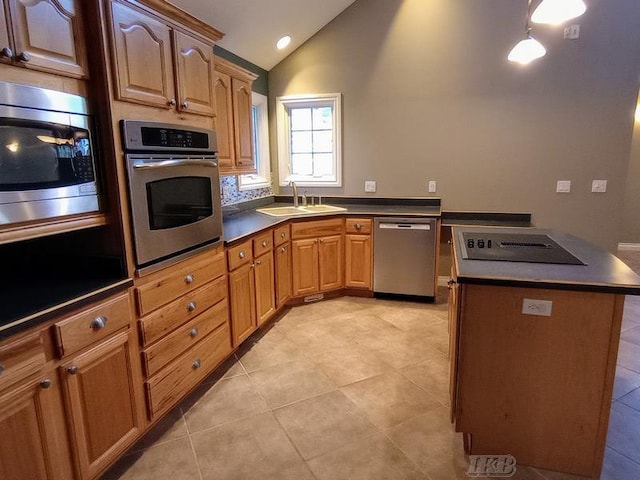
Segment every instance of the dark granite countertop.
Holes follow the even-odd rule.
[[[441,217],[442,221],[442,226],[491,226],[514,227],[532,227],[531,218],[531,214],[527,213],[510,213],[488,212],[477,212],[467,211],[463,212],[453,211],[442,211]]]
[[[614,255],[579,238],[559,231],[534,228],[526,231],[530,233],[547,234],[556,242],[587,265],[571,265],[462,259],[463,243],[460,233],[472,231],[477,234],[488,233],[522,233],[522,229],[514,228],[458,226],[452,229],[455,262],[459,283],[504,285],[594,291],[640,295],[640,277]]]
[[[275,217],[255,211],[255,208],[265,207],[292,206],[291,197],[274,197],[272,203],[260,202],[248,205],[250,209],[242,210],[225,215],[223,220],[224,238],[224,244],[228,245],[263,230],[293,219],[305,219],[332,216],[330,217],[349,215],[388,216],[421,217],[440,217],[440,198],[370,198],[336,197],[323,196],[322,204],[341,206],[347,210],[329,213],[313,213],[302,215]]]

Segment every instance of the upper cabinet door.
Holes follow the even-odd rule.
[[[82,31],[80,8],[81,0],[8,0],[10,12],[15,48],[13,59],[28,68],[47,71],[73,77],[82,78],[87,76],[85,43]]]
[[[10,42],[9,31],[9,26],[5,12],[4,7],[4,2],[0,0],[0,61],[5,62],[11,62],[13,51],[12,46]]]
[[[170,27],[143,13],[119,3],[112,2],[113,54],[115,58],[115,75],[116,87],[115,92],[118,100],[129,101],[148,105],[168,108],[176,104],[173,82]]]
[[[210,116],[214,116],[214,99],[213,86],[214,76],[213,45],[205,43],[178,31],[174,31],[175,60],[176,68],[176,79],[178,94],[178,103],[177,108],[182,111]]]
[[[216,129],[218,145],[218,157],[220,168],[232,168],[235,156],[234,151],[234,137],[233,118],[232,95],[231,77],[227,74],[221,72],[215,71],[215,76],[213,86],[215,99],[216,115]]]
[[[236,162],[239,167],[247,167],[250,169],[254,168],[253,149],[252,107],[252,101],[251,84],[242,80],[236,78],[232,78],[234,118],[236,125],[236,138],[235,142]]]

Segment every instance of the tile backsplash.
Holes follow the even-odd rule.
[[[238,187],[238,180],[237,176],[223,176],[220,178],[220,182],[222,197],[222,205],[224,206],[270,196],[274,195],[271,187],[252,189],[250,190],[240,191]]]

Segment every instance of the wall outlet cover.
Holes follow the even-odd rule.
[[[607,189],[607,180],[593,180],[592,183],[592,187],[591,192],[596,193],[605,193]]]
[[[430,193],[434,193],[438,190],[437,189],[436,181],[432,180],[433,181],[428,181],[428,192]]]
[[[526,315],[545,316],[551,316],[552,310],[552,301],[542,300],[537,300],[524,298],[523,300],[522,313]]]
[[[376,181],[374,181],[368,180],[370,181],[365,181],[365,192],[368,193],[375,193],[376,191]]]

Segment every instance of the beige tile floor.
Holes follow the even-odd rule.
[[[247,479],[338,480],[413,479],[436,480],[467,479],[468,460],[464,455],[461,436],[452,431],[448,415],[447,307],[445,290],[434,305],[348,297],[293,308],[264,332],[255,335],[211,377],[130,450],[126,456],[101,478],[105,480],[243,480]],[[612,480],[640,480],[640,298],[627,297],[603,479]],[[519,465],[514,479],[549,480],[580,478]]]

